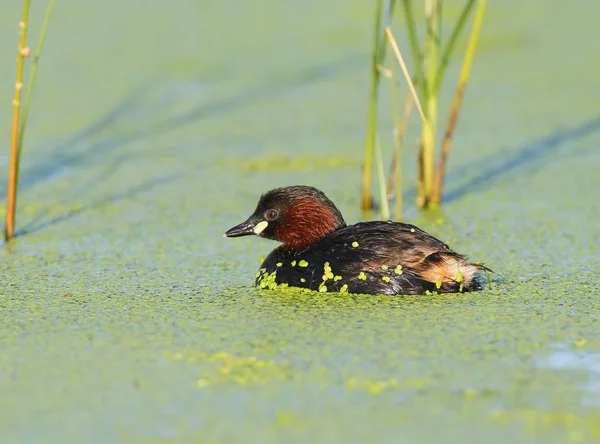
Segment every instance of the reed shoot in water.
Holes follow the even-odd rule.
[[[402,208],[400,174],[402,139],[412,105],[416,108],[421,118],[421,137],[418,143],[418,176],[416,206],[421,209],[432,209],[440,206],[444,177],[451,139],[453,135],[477,44],[487,0],[466,0],[446,43],[442,45],[441,36],[442,18],[442,0],[425,0],[425,32],[423,41],[419,42],[412,0],[402,0],[403,11],[414,72],[411,77],[404,57],[399,48],[389,23],[395,1],[388,4],[388,22],[381,31],[382,16],[384,7],[383,2],[378,0],[376,10],[374,47],[372,55],[371,88],[362,187],[362,210],[366,211],[372,208],[370,191],[372,174],[374,148],[377,140],[378,124],[377,105],[381,74],[389,70],[383,66],[386,40],[389,42],[411,93],[406,99],[402,120],[398,121],[397,105],[393,105],[394,124],[397,129],[394,139],[394,156],[387,188],[387,201],[395,194],[396,200],[396,219],[400,220]],[[478,6],[462,67],[459,82],[449,115],[437,165],[436,163],[436,130],[439,125],[439,94],[448,65],[460,36],[476,3]],[[392,102],[397,103],[395,79],[392,74]],[[377,165],[378,176],[382,175]]]
[[[28,82],[24,104],[21,108],[21,100],[23,85],[23,75],[25,58],[30,56],[30,50],[27,46],[27,32],[29,13],[29,0],[24,0],[22,18],[19,24],[19,35],[16,78],[15,83],[15,93],[13,101],[13,115],[11,131],[10,159],[9,164],[7,190],[5,224],[4,236],[6,243],[14,238],[19,175],[21,154],[29,111],[30,102],[40,57],[48,25],[54,5],[54,0],[50,0],[46,12]]]

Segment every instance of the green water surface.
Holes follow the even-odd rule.
[[[360,169],[365,131],[372,4],[358,1],[115,1],[91,2],[58,0],[40,67],[23,157],[16,243],[0,250],[0,434],[2,443],[219,442],[559,443],[600,441],[600,334],[599,330],[600,164],[600,63],[597,54],[599,3],[581,2],[567,8],[558,0],[490,2],[451,156],[443,212],[430,218],[414,210],[415,147],[405,146],[405,217],[498,272],[493,289],[474,294],[414,297],[390,297],[257,291],[251,286],[261,258],[277,245],[262,239],[223,239],[222,232],[249,216],[260,193],[276,186],[302,183],[320,187],[336,202],[349,223],[358,221]],[[0,5],[0,138],[0,193],[5,191],[19,1]],[[441,105],[448,110],[461,56],[451,66]],[[45,5],[33,1],[30,43],[35,43]],[[389,113],[382,111],[382,137],[389,155]],[[411,120],[409,140],[416,138],[419,121]],[[446,8],[452,16],[460,3],[452,1]],[[404,27],[395,27],[405,49]]]

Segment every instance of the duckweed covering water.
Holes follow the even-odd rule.
[[[557,0],[491,2],[450,158],[445,208],[439,215],[421,216],[408,207],[406,218],[495,270],[493,289],[477,293],[412,297],[370,296],[252,288],[261,259],[277,244],[261,239],[224,239],[221,234],[251,212],[261,192],[276,186],[299,182],[320,187],[338,204],[348,222],[358,221],[359,157],[364,133],[371,6],[360,2],[239,2],[234,16],[229,4],[218,2],[149,2],[141,11],[132,3],[70,1],[57,4],[40,69],[23,162],[17,243],[0,251],[1,310],[0,341],[0,430],[3,442],[308,442],[583,443],[600,441],[599,316],[600,208],[597,197],[600,132],[596,91],[600,68],[592,38],[600,6],[593,2],[567,9]],[[13,61],[18,4],[0,6],[0,60]],[[414,147],[406,145],[406,202],[414,201]],[[10,103],[12,70],[0,71],[0,103]],[[264,168],[243,166],[247,159],[267,159],[275,155],[303,162],[274,162]],[[84,16],[97,18],[73,39],[73,28]],[[0,121],[9,122],[10,107],[1,107]],[[0,140],[9,140],[6,124],[0,128]],[[328,156],[341,160],[312,167]],[[37,32],[33,15],[31,42]]]

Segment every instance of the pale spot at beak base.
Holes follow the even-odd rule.
[[[262,221],[255,225],[255,227],[253,228],[253,232],[257,235],[260,235],[267,227],[268,226],[268,222],[266,221]]]

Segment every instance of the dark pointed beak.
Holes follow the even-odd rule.
[[[256,225],[256,221],[251,218],[231,228],[224,233],[224,237],[238,237],[250,235],[254,235],[256,234],[254,230]]]

